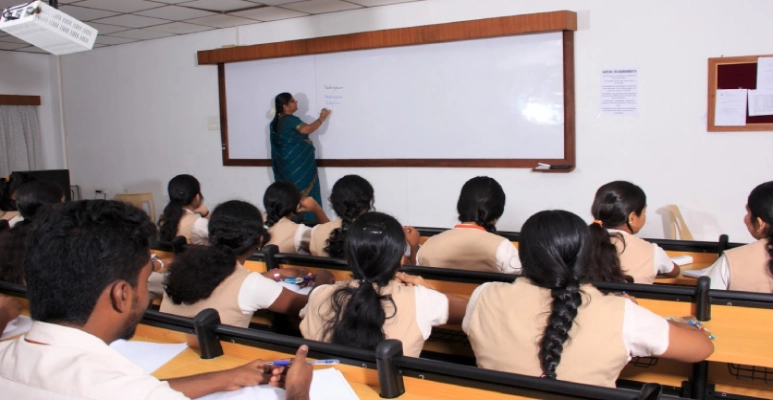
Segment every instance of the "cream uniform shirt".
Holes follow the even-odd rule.
[[[97,337],[75,328],[35,321],[27,335],[12,341],[0,343],[0,397],[5,399],[66,400],[84,399],[95,400],[109,399],[114,400],[174,400],[189,399],[173,389],[168,384],[143,373],[143,369],[126,358]]]

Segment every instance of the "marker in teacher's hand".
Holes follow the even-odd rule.
[[[306,365],[329,365],[340,364],[340,360],[336,359],[327,359],[323,360],[312,360],[306,361]],[[288,366],[292,364],[294,360],[277,360],[279,361],[268,362],[264,365],[273,366]]]

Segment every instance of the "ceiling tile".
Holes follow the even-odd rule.
[[[234,15],[253,19],[261,21],[270,21],[305,16],[309,14],[296,11],[275,7],[263,7],[254,9],[230,13],[229,15]]]
[[[130,14],[125,14],[112,17],[105,18],[97,20],[96,22],[112,25],[122,26],[129,28],[143,28],[151,26],[163,24],[168,22],[167,20]]]
[[[161,38],[164,37],[173,36],[172,33],[152,31],[145,29],[134,29],[116,33],[109,36],[116,37],[145,40]]]
[[[274,6],[297,2],[300,0],[248,0],[259,4]]]
[[[191,24],[183,22],[176,22],[172,23],[150,27],[147,29],[149,30],[169,33],[176,34],[185,34],[199,32],[213,29],[210,27],[204,26]]]
[[[181,21],[195,18],[199,18],[213,15],[217,15],[212,12],[177,6],[167,6],[138,12],[135,14],[175,21]]]
[[[157,2],[169,4],[176,4],[190,2],[194,0],[153,0],[151,1]]]
[[[136,39],[123,38],[108,36],[98,35],[98,36],[95,42],[96,43],[108,45],[114,45],[134,42],[138,40]]]
[[[259,23],[262,21],[257,21],[252,19],[244,18],[238,16],[222,14],[217,14],[211,16],[193,19],[186,21],[186,22],[195,24],[208,26],[216,28],[226,28]]]
[[[14,50],[26,47],[28,47],[31,45],[28,43],[16,43],[4,42],[0,42],[0,50]]]
[[[281,7],[285,8],[308,13],[315,14],[333,12],[359,8],[362,6],[338,0],[308,0],[284,5]]]
[[[241,0],[197,0],[189,3],[185,3],[185,7],[189,7],[220,12],[226,12],[240,10],[258,6],[258,4],[252,2]]]
[[[142,10],[145,10],[162,6],[161,4],[143,0],[87,0],[77,3],[77,6],[112,11],[120,13],[131,13]]]
[[[118,26],[103,24],[96,22],[89,22],[86,24],[97,30],[99,34],[110,34],[116,32],[124,31],[130,28]]]
[[[382,6],[387,5],[402,3],[413,2],[418,0],[346,0],[346,1],[368,7]]]
[[[23,52],[34,53],[45,54],[49,54],[49,52],[39,48],[35,46],[28,46],[30,47],[21,48],[14,51]]]
[[[74,6],[60,6],[60,10],[65,13],[83,22],[87,22],[91,20],[117,15],[117,13],[113,12],[80,7]]]
[[[29,43],[23,40],[11,35],[7,35],[9,36],[4,36],[0,37],[0,42],[20,43],[29,45]]]

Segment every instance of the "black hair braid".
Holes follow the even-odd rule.
[[[546,378],[555,379],[557,366],[560,362],[564,344],[568,338],[579,308],[582,302],[579,284],[579,280],[575,278],[563,288],[551,289],[552,300],[551,311],[545,331],[540,343],[540,349],[539,353],[540,363],[543,373]]]
[[[358,209],[357,204],[346,204],[346,213],[341,216],[342,220],[342,224],[341,228],[337,228],[332,231],[328,240],[328,246],[324,249],[331,257],[338,258],[344,258],[344,247],[346,235],[346,231],[349,229],[349,225],[360,215],[361,211]]]
[[[164,209],[159,225],[159,235],[161,241],[171,241],[177,236],[178,226],[181,219],[185,211],[183,208],[186,205],[181,201],[176,201],[174,200],[169,202]]]

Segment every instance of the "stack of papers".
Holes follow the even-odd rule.
[[[164,344],[136,341],[128,341],[120,339],[110,344],[110,347],[122,354],[126,358],[143,368],[145,374],[149,375],[172,359],[188,347],[186,343],[174,344]]]
[[[313,375],[310,393],[310,400],[359,400],[354,391],[340,371],[334,368],[315,370]],[[247,387],[231,392],[221,392],[198,398],[200,400],[252,400],[256,399],[265,400],[285,400],[285,391],[266,385],[258,385],[260,386]]]

